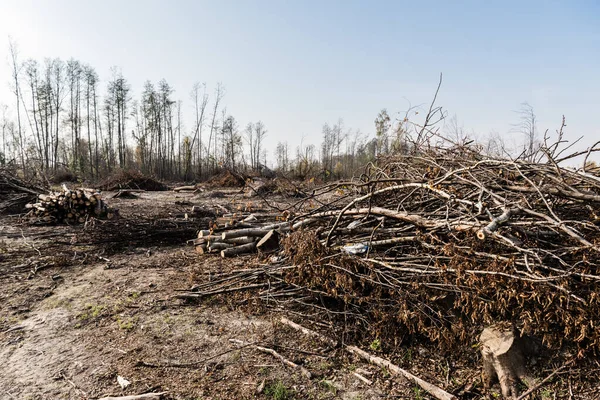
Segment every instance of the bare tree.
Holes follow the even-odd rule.
[[[253,162],[253,167],[255,170],[259,170],[261,165],[260,158],[262,154],[263,148],[263,143],[266,137],[267,131],[263,122],[259,121],[254,124],[254,149],[253,151],[255,159]]]
[[[18,61],[18,49],[17,45],[12,38],[9,38],[9,49],[12,65],[12,78],[14,86],[13,89],[15,96],[16,102],[17,124],[18,142],[20,158],[21,158],[21,164],[24,171],[25,169],[25,148],[24,137],[21,124],[20,104],[21,96],[19,78],[21,67],[20,63]]]
[[[211,158],[211,145],[214,140],[214,150],[212,156],[212,168],[214,172],[216,170],[217,146],[216,131],[216,127],[215,123],[216,121],[216,117],[219,105],[224,95],[224,89],[220,82],[217,86],[215,94],[215,99],[210,127],[210,131],[208,144],[208,148],[207,157],[208,155],[207,164]]]
[[[532,106],[529,103],[525,102],[521,104],[520,109],[516,111],[519,116],[520,122],[513,126],[513,131],[523,134],[525,138],[525,140],[521,157],[532,162],[540,145],[539,142],[537,127],[537,119]]]
[[[49,62],[47,66],[49,73],[50,86],[52,87],[53,105],[53,109],[55,114],[54,121],[54,131],[51,135],[51,141],[53,144],[52,159],[55,170],[58,166],[58,152],[60,140],[59,132],[60,122],[60,115],[62,104],[64,97],[63,88],[64,90],[64,75],[65,65],[63,61],[59,59],[54,59]]]
[[[391,127],[391,119],[386,109],[382,109],[375,120],[375,130],[377,141],[377,154],[389,152],[389,138],[388,134]]]
[[[248,145],[249,150],[250,168],[254,169],[255,156],[254,153],[254,126],[252,122],[251,122],[246,125],[246,127],[244,133],[246,142]]]
[[[108,84],[108,91],[105,103],[105,108],[107,115],[107,129],[109,137],[109,152],[114,151],[113,134],[116,133],[118,163],[119,167],[124,168],[126,164],[126,122],[129,114],[127,112],[130,99],[129,92],[130,90],[129,85],[119,69],[112,67],[112,77]]]
[[[7,136],[10,122],[7,115],[8,110],[8,106],[0,103],[0,113],[1,117],[0,122],[0,128],[2,140],[2,144],[0,160],[2,166],[5,164],[9,156],[8,151],[9,153],[9,147],[7,141]]]
[[[231,169],[236,169],[236,160],[238,159],[240,150],[242,146],[242,139],[238,132],[237,124],[234,118],[230,115],[224,119],[222,127],[222,133],[224,145],[224,164]]]
[[[276,149],[276,155],[277,167],[281,172],[286,173],[288,169],[289,165],[289,157],[288,142],[286,141],[284,142],[278,142]]]
[[[94,161],[98,154],[98,126],[96,118],[96,113],[94,109],[95,105],[95,94],[98,81],[98,76],[94,69],[90,66],[86,65],[83,68],[83,74],[85,82],[85,94],[84,94],[86,109],[87,135],[89,171],[92,177],[94,174],[94,165],[96,165],[95,177],[99,176],[98,175],[97,165]],[[92,142],[92,122],[93,120],[94,134],[94,144],[95,148],[93,151]]]

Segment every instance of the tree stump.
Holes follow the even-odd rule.
[[[483,373],[484,387],[488,390],[497,379],[499,381],[504,398],[511,399],[518,399],[518,391],[517,384],[521,381],[529,385],[532,381],[526,373],[525,358],[526,352],[524,348],[524,340],[520,336],[512,324],[507,322],[503,322],[491,326],[484,329],[480,336],[481,347],[481,351],[483,359]]]

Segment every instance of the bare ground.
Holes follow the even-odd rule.
[[[225,261],[213,256],[199,256],[176,235],[186,235],[191,239],[196,229],[204,228],[204,221],[183,221],[177,218],[193,204],[210,204],[216,201],[232,203],[229,198],[215,200],[190,194],[148,192],[133,200],[117,199],[108,202],[121,210],[122,220],[103,222],[95,226],[32,226],[12,217],[3,218],[0,234],[0,399],[92,399],[101,397],[167,391],[166,399],[309,398],[375,399],[409,395],[420,392],[407,382],[390,378],[386,372],[334,350],[323,351],[325,346],[279,324],[279,313],[240,307],[236,299],[208,299],[198,303],[186,303],[172,297],[179,290],[189,289],[193,282],[207,278],[208,274],[249,265],[251,257]],[[260,353],[251,346],[239,348],[228,339],[236,339],[275,349],[287,358],[305,366],[316,376],[309,380],[271,356]],[[157,232],[167,230],[163,237],[148,229],[136,229],[136,219],[172,218],[176,241],[163,225]],[[128,227],[136,233],[123,242],[114,232]],[[375,383],[368,386],[353,375],[357,370]],[[132,383],[124,390],[117,384],[117,375],[125,378]],[[234,196],[237,207],[253,207]]]

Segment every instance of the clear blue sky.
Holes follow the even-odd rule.
[[[343,119],[346,127],[372,134],[374,118],[382,107],[394,112],[431,101],[440,71],[445,75],[439,102],[451,115],[455,114],[466,129],[484,137],[492,130],[510,136],[511,125],[519,119],[514,112],[524,100],[533,106],[538,116],[540,130],[558,128],[562,114],[566,114],[568,138],[584,135],[588,144],[600,138],[600,128],[595,114],[600,108],[600,2],[594,1],[288,1],[187,1],[52,1],[2,0],[0,4],[0,103],[13,104],[8,87],[8,34],[18,42],[21,59],[51,57],[74,58],[93,66],[106,81],[111,66],[120,66],[138,98],[144,81],[166,79],[176,90],[175,97],[184,101],[184,110],[191,112],[189,93],[194,81],[206,82],[212,91],[218,81],[225,85],[227,111],[235,116],[241,126],[260,119],[267,125],[270,150],[277,141],[287,140],[294,147],[304,135],[306,142],[319,143],[322,123]]]

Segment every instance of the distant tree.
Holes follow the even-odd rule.
[[[537,118],[532,107],[529,103],[525,102],[521,104],[520,108],[517,112],[521,121],[513,126],[513,130],[524,135],[525,139],[523,147],[523,152],[521,157],[532,162],[540,145],[539,142],[537,127]]]
[[[59,166],[59,161],[60,125],[60,117],[64,95],[63,91],[65,82],[65,77],[64,73],[65,69],[65,65],[63,61],[59,59],[54,59],[47,62],[47,79],[52,89],[53,111],[55,115],[54,120],[54,130],[51,134],[51,142],[53,143],[52,160],[55,169]],[[94,98],[94,110],[97,111],[96,102]],[[98,115],[96,113],[96,120]]]
[[[316,158],[316,150],[314,145],[304,145],[302,144],[296,148],[296,158],[295,162],[296,170],[296,176],[302,179],[313,176],[316,172],[318,166],[318,162]]]
[[[236,169],[236,161],[239,156],[239,152],[241,151],[242,143],[242,139],[238,131],[237,123],[233,117],[230,115],[224,119],[222,126],[222,134],[224,145],[224,158],[226,166],[232,169]]]
[[[2,141],[1,154],[2,161],[2,165],[4,165],[6,161],[9,156],[9,150],[10,148],[7,140],[8,136],[10,122],[8,118],[8,106],[4,104],[0,104],[0,128]]]
[[[276,149],[276,157],[277,167],[280,171],[284,173],[288,171],[289,165],[289,154],[288,145],[287,141],[283,142],[278,142]]]
[[[208,166],[208,162],[212,159],[212,169],[213,173],[216,169],[217,161],[217,144],[216,131],[217,127],[216,122],[216,118],[219,106],[222,99],[224,95],[224,90],[223,85],[219,83],[215,91],[215,101],[213,106],[213,110],[211,120],[209,137],[207,149],[207,168]]]
[[[81,171],[82,167],[82,162],[79,151],[81,149],[80,142],[81,117],[80,116],[81,83],[82,71],[82,67],[79,61],[73,59],[67,60],[66,69],[66,78],[68,83],[69,101],[69,107],[68,120],[71,130],[71,148],[72,152],[71,157],[71,167],[77,171]]]
[[[98,75],[92,67],[88,65],[84,65],[82,70],[85,87],[84,94],[84,98],[86,109],[86,117],[88,153],[89,169],[90,175],[98,177],[98,163],[97,159],[98,155],[98,125],[97,116],[95,108],[95,102],[96,90],[98,83]],[[93,124],[94,141],[92,141],[92,120]],[[93,149],[92,143],[94,143],[94,147]]]
[[[114,135],[116,132],[116,151],[118,159],[118,166],[125,169],[126,163],[126,122],[129,115],[128,110],[129,103],[131,99],[129,94],[130,90],[129,84],[123,76],[121,71],[114,66],[111,70],[112,74],[111,80],[108,81],[107,96],[105,102],[107,115],[110,152],[114,151]]]
[[[263,144],[266,137],[267,131],[263,121],[259,121],[254,124],[254,132],[253,136],[254,140],[252,145],[253,151],[254,160],[252,160],[252,167],[255,171],[259,169],[261,164],[260,159],[263,154]]]
[[[19,78],[21,69],[21,66],[18,60],[18,48],[16,43],[9,37],[9,48],[12,71],[13,91],[15,96],[17,119],[17,133],[18,135],[16,139],[19,149],[19,153],[23,170],[25,170],[25,148],[24,137],[21,124],[21,116],[20,109],[21,95]]]
[[[389,140],[388,133],[391,127],[391,119],[386,109],[382,109],[375,120],[375,128],[377,143],[377,154],[389,152]]]
[[[186,180],[191,179],[192,158],[192,153],[197,146],[196,159],[198,167],[198,174],[202,177],[202,130],[205,118],[205,113],[208,102],[208,96],[206,92],[206,84],[195,83],[192,89],[191,96],[193,103],[194,101],[195,123],[195,127],[191,143],[186,148],[189,153],[186,153],[185,173],[184,174]],[[202,97],[199,96],[202,89]]]

